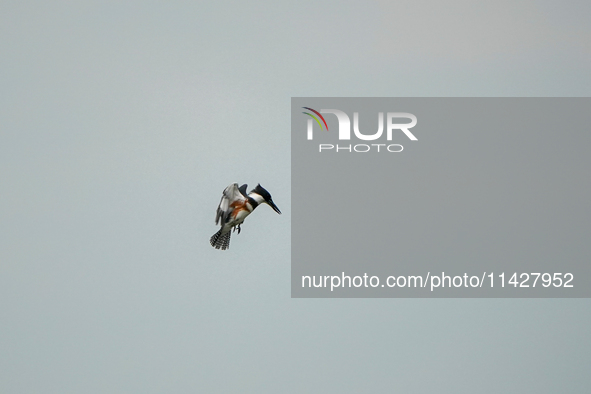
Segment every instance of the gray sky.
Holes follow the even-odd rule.
[[[591,387],[590,300],[420,300],[336,299],[310,300],[290,299],[290,96],[589,96],[591,92],[591,6],[585,1],[514,1],[476,2],[457,0],[444,3],[432,1],[260,2],[0,2],[0,359],[0,392],[9,393],[370,392],[587,392]],[[216,229],[213,219],[222,189],[232,182],[266,186],[284,215],[263,206],[249,218],[227,252],[215,251],[207,242]]]

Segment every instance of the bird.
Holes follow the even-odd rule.
[[[269,192],[259,184],[247,194],[247,183],[239,187],[237,183],[231,183],[224,191],[220,202],[216,211],[215,223],[221,225],[221,229],[210,238],[210,243],[214,248],[224,250],[229,248],[231,232],[237,230],[239,235],[241,230],[241,225],[247,216],[251,214],[260,204],[264,203],[268,205],[277,213],[281,214],[279,208],[275,205]]]

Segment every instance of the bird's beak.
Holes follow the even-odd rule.
[[[281,212],[277,206],[271,201],[269,201],[268,204],[273,210],[279,214],[281,214]]]

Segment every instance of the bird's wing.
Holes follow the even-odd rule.
[[[216,225],[220,223],[220,218],[222,226],[225,222],[226,224],[227,219],[233,210],[232,203],[237,201],[242,202],[246,199],[245,198],[240,191],[237,183],[233,183],[228,186],[224,191],[220,202],[216,212]]]
[[[242,195],[246,198],[248,197],[247,194],[246,189],[247,191],[247,184],[243,184],[243,185],[239,187],[239,190]]]

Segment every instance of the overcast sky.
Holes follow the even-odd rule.
[[[0,2],[0,392],[13,393],[379,392],[495,393],[502,392],[589,392],[591,302],[586,299],[488,300],[290,299],[290,96],[589,96],[591,92],[591,4],[587,1],[414,1],[373,1],[280,2],[200,1]],[[222,190],[231,182],[265,185],[284,214],[280,216],[264,205],[249,218],[227,252],[214,250],[207,241],[216,230],[213,219]]]

